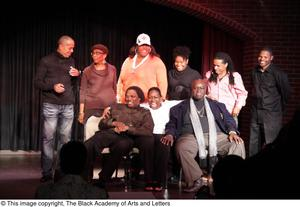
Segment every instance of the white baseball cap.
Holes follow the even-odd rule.
[[[136,43],[138,46],[142,45],[146,44],[144,45],[148,45],[150,46],[151,44],[149,35],[148,35],[144,33],[143,33],[139,35],[138,36],[136,42]]]

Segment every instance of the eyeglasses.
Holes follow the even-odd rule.
[[[92,57],[94,55],[101,55],[106,53],[103,52],[91,52]]]

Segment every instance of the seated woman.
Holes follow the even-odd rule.
[[[98,186],[104,186],[107,181],[109,181],[114,171],[118,166],[123,156],[128,154],[135,145],[139,150],[145,174],[145,179],[146,183],[151,183],[153,175],[153,156],[154,140],[152,133],[154,124],[151,115],[150,111],[139,106],[140,103],[144,101],[144,95],[141,89],[136,86],[131,86],[126,90],[125,97],[126,104],[116,104],[111,106],[109,115],[101,120],[99,124],[99,131],[84,143],[88,152],[88,164],[86,170],[86,175],[92,175],[93,169],[93,163],[97,154],[99,155],[104,147],[109,147],[110,151],[107,161],[107,165],[102,166],[102,170],[99,174]]]
[[[171,101],[163,101],[162,95],[160,89],[157,87],[153,87],[148,90],[148,102],[140,105],[149,109],[151,113],[154,123],[153,136],[154,134],[154,173],[154,182],[152,186],[148,186],[145,190],[150,190],[161,191],[166,181],[167,170],[169,157],[170,147],[174,144],[164,137],[165,131],[165,126],[167,122],[168,124],[169,118],[169,114],[170,108],[182,101],[175,101],[177,100]]]

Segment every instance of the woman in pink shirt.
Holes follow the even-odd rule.
[[[217,52],[214,57],[213,63],[214,67],[212,71],[208,71],[205,75],[209,82],[208,87],[207,95],[211,98],[225,104],[228,111],[233,116],[237,124],[237,117],[242,107],[245,106],[248,93],[245,88],[243,82],[241,75],[237,72],[234,72],[234,68],[233,63],[231,57],[227,53],[221,52]]]

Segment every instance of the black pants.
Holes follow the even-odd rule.
[[[163,185],[166,183],[167,172],[168,166],[169,156],[170,150],[170,146],[165,145],[159,140],[164,136],[159,134],[154,134],[154,141],[155,139],[154,146],[154,152],[155,150],[154,157],[154,178],[153,180]]]
[[[271,112],[264,110],[258,110],[253,112],[252,113],[252,117],[250,127],[249,151],[249,156],[252,156],[258,153],[261,149],[264,144],[268,144],[273,142],[277,137],[281,128],[282,128],[282,116],[281,112]]]
[[[153,156],[154,138],[151,136],[130,136],[125,133],[118,134],[111,130],[104,130],[96,133],[96,134],[84,143],[86,147],[88,152],[88,156],[86,174],[90,176],[92,175],[93,168],[93,164],[96,156],[100,155],[103,148],[109,147],[110,151],[105,165],[103,166],[101,171],[99,175],[99,179],[104,182],[108,181],[111,177],[115,169],[117,169],[121,160],[123,156],[128,154],[134,145],[139,149],[142,162],[145,174],[145,181],[152,181],[153,171]]]

